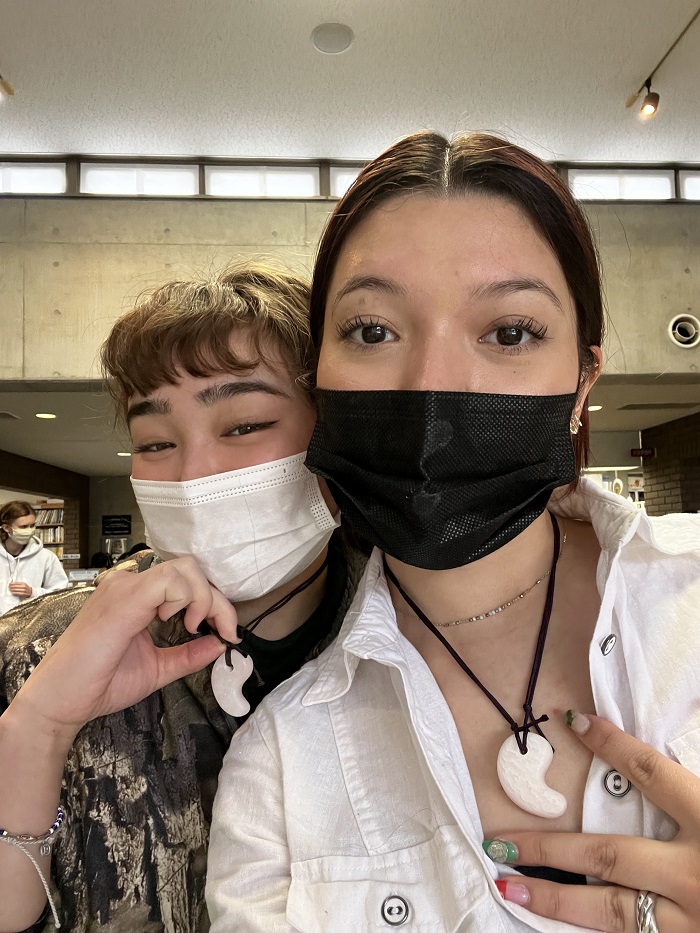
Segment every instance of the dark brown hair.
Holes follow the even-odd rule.
[[[437,133],[421,132],[400,140],[367,165],[337,205],[326,226],[319,247],[311,294],[311,332],[317,354],[321,345],[326,302],[331,279],[341,251],[349,236],[359,223],[380,205],[399,195],[426,194],[437,197],[474,194],[503,198],[520,208],[552,249],[564,274],[576,308],[580,377],[581,382],[595,366],[595,358],[588,347],[601,345],[604,337],[604,315],[598,259],[589,226],[578,204],[567,186],[552,168],[531,153],[498,137],[481,134],[461,136],[451,142]],[[580,431],[573,439],[578,470],[587,465],[589,449],[589,416],[584,403]]]
[[[266,338],[280,351],[289,368],[291,377],[304,389],[310,386],[313,355],[309,325],[309,284],[300,277],[262,264],[247,263],[230,267],[221,274],[202,280],[169,283],[139,301],[136,306],[117,320],[101,349],[101,364],[107,387],[116,404],[118,419],[125,420],[129,399],[135,395],[146,396],[163,384],[175,384],[182,370],[195,377],[204,377],[219,373],[247,374],[265,357],[261,345]],[[258,358],[244,360],[230,349],[230,338],[233,332],[242,328],[247,331]]]
[[[19,518],[31,515],[36,516],[36,511],[28,502],[20,500],[13,500],[0,507],[0,525],[8,524],[10,525]],[[5,542],[9,536],[4,530],[0,527],[0,541]]]

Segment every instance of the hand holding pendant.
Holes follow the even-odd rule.
[[[635,933],[639,930],[637,915],[640,893],[653,892],[655,921],[661,933],[689,933],[700,929],[700,777],[602,718],[575,713],[569,716],[570,725],[583,743],[677,822],[680,830],[669,842],[629,836],[532,832],[502,833],[499,839],[483,844],[493,859],[515,865],[546,866],[599,878],[606,885],[563,885],[525,876],[497,882],[503,896],[539,915],[578,926],[614,933]]]
[[[147,628],[156,617],[164,621],[184,609],[184,627],[194,635],[204,618],[229,643],[238,643],[236,611],[227,599],[208,582],[193,559],[186,557],[162,563],[140,573],[114,572],[108,573],[65,631],[47,653],[16,696],[12,706],[35,728],[66,737],[68,744],[83,725],[96,717],[129,707],[165,685],[205,667],[224,652],[226,646],[213,634],[170,647],[156,647]]]

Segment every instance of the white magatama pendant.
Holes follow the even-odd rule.
[[[250,711],[250,705],[243,695],[242,690],[243,685],[252,674],[254,667],[252,657],[243,655],[234,648],[218,658],[213,666],[211,676],[212,691],[217,702],[223,711],[234,717],[242,717]],[[230,662],[231,666],[227,663],[227,655]]]
[[[497,771],[499,780],[504,791],[515,804],[525,811],[541,817],[556,818],[564,814],[567,808],[567,800],[563,795],[548,786],[545,779],[546,773],[553,759],[553,751],[548,741],[539,734],[530,732],[527,737],[527,754],[521,754],[515,735],[511,734],[502,745],[497,760]]]

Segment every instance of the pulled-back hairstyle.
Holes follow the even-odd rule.
[[[101,364],[107,387],[116,404],[118,420],[125,420],[129,399],[135,395],[146,396],[164,384],[176,384],[182,371],[196,377],[204,377],[220,373],[248,374],[260,361],[266,361],[262,343],[269,341],[280,351],[292,378],[304,389],[310,386],[313,355],[309,325],[309,286],[303,279],[291,273],[278,271],[266,265],[248,263],[230,267],[219,275],[198,281],[171,282],[140,300],[136,306],[118,319],[101,349]],[[230,336],[240,329],[249,337],[257,358],[241,358],[230,348]]]
[[[348,238],[365,217],[390,199],[418,194],[442,198],[468,194],[503,198],[521,209],[553,251],[565,276],[576,310],[580,381],[595,367],[595,358],[588,347],[602,345],[604,333],[604,316],[598,258],[588,224],[578,204],[567,186],[552,168],[531,153],[498,137],[482,134],[460,136],[451,142],[437,133],[421,132],[398,141],[366,166],[331,214],[320,242],[311,292],[311,332],[317,354],[321,345],[326,302],[331,280],[341,251]],[[589,448],[589,416],[584,403],[581,429],[573,439],[578,470],[587,465]]]
[[[36,512],[32,506],[27,502],[22,500],[13,500],[0,506],[0,526],[5,524],[10,525],[19,518],[25,517],[31,515],[36,517]],[[9,536],[4,530],[0,527],[0,542],[4,543]]]

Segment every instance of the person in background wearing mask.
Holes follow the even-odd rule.
[[[133,449],[133,486],[153,548],[101,576],[98,586],[47,598],[32,612],[29,606],[16,609],[0,625],[2,680],[9,706],[0,718],[0,827],[10,833],[0,843],[0,931],[17,931],[36,921],[47,901],[41,878],[51,873],[59,894],[61,927],[76,933],[98,930],[152,933],[204,933],[209,927],[203,895],[209,816],[219,768],[233,731],[260,699],[332,640],[350,601],[360,569],[349,563],[335,535],[337,510],[325,486],[303,464],[316,416],[308,388],[312,354],[308,317],[308,286],[299,277],[246,265],[209,281],[166,285],[116,322],[102,350],[103,367],[120,416],[128,423]],[[54,844],[15,835],[48,833]]]
[[[64,589],[68,586],[68,579],[56,555],[49,549],[45,549],[36,532],[36,514],[30,504],[24,501],[14,500],[0,507],[0,616],[25,600]]]

